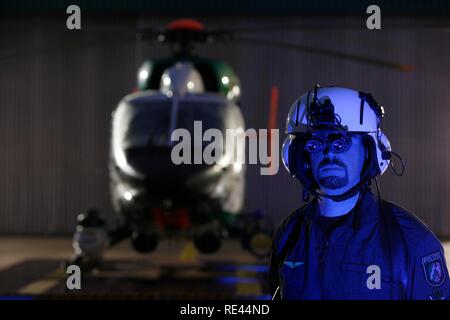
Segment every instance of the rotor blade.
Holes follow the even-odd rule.
[[[57,45],[41,47],[30,48],[26,48],[15,50],[8,52],[0,52],[0,63],[10,59],[29,57],[39,54],[45,54],[59,52],[65,50],[74,50],[88,48],[98,48],[106,46],[130,44],[136,41],[135,36],[128,36],[126,37],[122,36],[120,40],[116,37],[109,39],[82,39],[78,39],[74,41],[66,41],[66,43],[61,45]]]
[[[287,43],[276,41],[259,39],[242,37],[234,37],[233,40],[245,44],[262,45],[260,46],[273,47],[290,50],[297,51],[301,51],[309,53],[318,54],[331,57],[363,63],[384,67],[397,70],[404,72],[410,72],[414,70],[414,66],[410,65],[391,62],[374,58],[361,56],[353,54],[349,54],[332,50],[321,48],[309,46]]]
[[[226,29],[236,34],[256,33],[265,32],[283,32],[299,30],[312,31],[327,31],[331,30],[336,31],[363,31],[366,25],[359,23],[353,23],[337,22],[335,23],[325,23],[315,24],[311,23],[293,24],[278,24],[262,26],[246,27],[227,27]],[[401,23],[395,23],[383,22],[383,30],[401,31],[416,30],[421,30],[443,32],[450,32],[450,25],[445,20],[443,23],[435,22],[422,22],[422,23],[415,21],[415,24]]]

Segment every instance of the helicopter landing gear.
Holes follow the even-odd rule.
[[[216,232],[213,230],[208,230],[194,236],[194,244],[197,249],[202,253],[207,254],[211,254],[219,250],[221,246],[221,238],[218,232]]]
[[[121,242],[123,240],[128,238],[132,235],[128,223],[122,223],[115,229],[111,231],[107,231],[106,226],[106,222],[101,216],[97,210],[93,209],[89,209],[87,212],[79,214],[77,217],[77,225],[72,244],[75,254],[70,260],[66,262],[66,267],[69,265],[77,265],[82,269],[86,271],[92,271],[95,269],[100,269],[104,267],[103,262],[103,256],[106,249],[110,248]]]
[[[247,250],[257,257],[260,258],[264,258],[269,256],[271,252],[272,237],[272,233],[265,230],[256,230],[246,235],[242,239],[242,244],[243,248]]]
[[[254,213],[254,217],[249,216],[246,222],[243,227],[243,235],[241,241],[242,247],[254,255],[259,258],[264,258],[269,257],[271,252],[272,246],[272,240],[274,229],[272,222],[259,211]]]
[[[137,232],[133,232],[132,236],[131,237],[131,243],[134,249],[139,252],[142,253],[149,253],[155,250],[157,246],[158,242],[158,237],[155,233]]]
[[[105,227],[106,223],[104,219],[101,218],[99,212],[94,209],[89,209],[87,212],[79,214],[77,218],[77,225],[72,244],[75,254],[69,262],[67,262],[67,265],[73,264],[77,265],[82,269],[91,271],[96,268],[100,268],[101,266],[104,252],[109,245],[109,238]]]

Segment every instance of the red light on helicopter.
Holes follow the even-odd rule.
[[[185,30],[202,31],[205,29],[204,25],[198,21],[193,19],[189,19],[185,18],[187,19],[178,19],[173,21],[168,24],[167,28],[170,30]]]

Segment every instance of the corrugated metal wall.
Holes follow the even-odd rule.
[[[112,218],[109,196],[107,164],[111,112],[121,97],[131,90],[134,85],[136,64],[145,56],[160,56],[168,51],[157,47],[136,46],[131,42],[113,45],[109,43],[78,48],[73,46],[79,39],[94,40],[89,34],[75,35],[65,31],[65,16],[42,19],[19,18],[3,20],[0,25],[1,52],[52,46],[52,50],[0,61],[0,232],[11,234],[51,234],[73,232],[76,214],[93,205]],[[383,127],[394,148],[407,162],[407,171],[401,179],[387,173],[381,181],[383,196],[419,215],[439,235],[450,236],[450,62],[450,33],[419,30],[385,30],[370,32],[364,28],[364,22],[359,18],[335,17],[331,21],[361,24],[361,29],[338,30],[266,32],[261,37],[326,48],[413,64],[416,72],[408,73],[326,57],[271,48],[249,46],[238,44],[205,48],[204,54],[229,61],[241,77],[243,111],[248,127],[267,128],[270,89],[274,84],[280,88],[280,103],[278,125],[283,130],[285,116],[291,103],[314,84],[346,86],[371,92],[388,112]],[[246,209],[261,208],[277,222],[301,203],[300,185],[286,174],[280,162],[280,172],[274,176],[259,176],[259,166],[248,166]],[[256,26],[309,20],[305,17],[273,18],[201,18],[207,24],[225,26],[229,25]],[[133,31],[137,21],[129,17],[109,19],[83,19],[83,30]],[[155,26],[168,20],[151,16],[141,19]],[[330,18],[309,18],[313,23],[330,22]]]

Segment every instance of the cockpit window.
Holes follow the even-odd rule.
[[[127,140],[139,139],[139,142],[146,138],[149,145],[162,146],[167,145],[171,132],[170,133],[172,114],[172,105],[173,101],[147,101],[133,104],[132,109],[133,114],[130,118],[130,121],[127,132]],[[224,122],[221,118],[220,108],[222,108],[226,105],[215,102],[181,101],[179,102],[177,111],[175,117],[175,123],[174,128],[182,128],[186,129],[190,132],[192,137],[194,133],[194,121],[202,121],[202,131],[212,128],[216,128],[220,130],[224,130]]]

